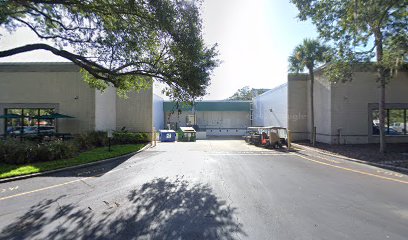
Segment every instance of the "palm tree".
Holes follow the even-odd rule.
[[[314,68],[319,65],[323,64],[327,61],[326,57],[330,49],[329,47],[321,43],[317,40],[311,39],[304,39],[302,44],[296,46],[292,54],[288,59],[289,63],[289,71],[297,73],[302,72],[307,69],[309,73],[309,77],[311,82],[310,87],[310,97],[311,119],[311,134],[310,139],[312,144],[315,145],[315,135],[314,131],[315,127],[314,122]]]

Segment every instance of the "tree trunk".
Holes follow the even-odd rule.
[[[311,133],[310,136],[311,136],[310,140],[313,146],[315,146],[315,135],[316,133],[314,131],[315,127],[314,120],[314,74],[313,67],[311,67],[310,69],[309,67],[310,84],[310,110],[311,108],[310,114],[311,122],[310,129]]]
[[[380,87],[379,110],[379,117],[380,145],[380,153],[385,153],[386,149],[385,123],[385,85],[386,87],[385,70],[383,64],[382,66],[383,60],[383,52],[382,35],[379,29],[375,33],[376,50],[377,64],[377,70]]]

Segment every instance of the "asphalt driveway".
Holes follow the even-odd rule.
[[[6,239],[408,239],[408,177],[405,175],[314,153],[302,151],[293,153],[265,149],[246,144],[241,140],[207,140],[194,143],[160,143],[155,147],[122,161],[106,163],[96,166],[39,177],[0,184],[0,239]]]

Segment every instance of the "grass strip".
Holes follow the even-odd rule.
[[[111,147],[111,151],[109,152],[107,147],[103,147],[97,148],[87,151],[81,153],[76,157],[68,159],[57,160],[45,162],[40,162],[29,164],[20,165],[0,163],[0,179],[30,174],[53,170],[68,167],[89,163],[102,160],[120,156],[130,153],[135,152],[141,149],[146,145],[143,144],[131,144],[127,145],[115,145]]]

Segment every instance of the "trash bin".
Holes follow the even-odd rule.
[[[162,142],[175,142],[176,140],[176,132],[173,130],[160,130],[159,133],[159,140]]]
[[[180,127],[178,139],[179,142],[195,142],[196,140],[196,132],[194,128],[190,127]]]

